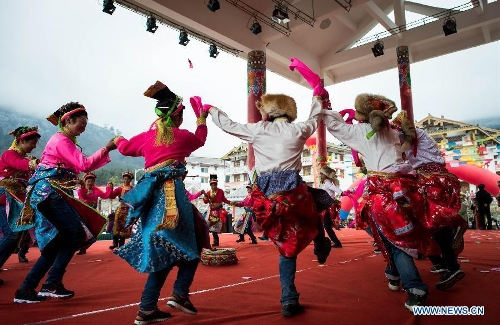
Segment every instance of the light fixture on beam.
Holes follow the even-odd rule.
[[[442,29],[443,28],[444,35],[447,36],[456,33],[457,33],[457,28],[456,19],[453,17],[449,17],[445,19]]]
[[[185,30],[181,30],[179,36],[179,44],[185,46],[189,43],[188,35],[186,31]]]
[[[289,16],[293,16],[296,20],[298,19],[311,26],[312,27],[314,27],[315,19],[304,12],[290,3],[291,1],[289,0],[271,0],[275,3],[281,8],[286,8],[286,12]],[[314,11],[314,7],[313,3],[311,3],[312,8],[311,9],[313,13]],[[293,1],[295,3],[300,3],[300,1]]]
[[[210,57],[215,58],[218,56],[219,52],[217,49],[217,46],[215,44],[211,44],[209,47],[209,53]]]
[[[147,24],[146,22],[147,30],[148,32],[155,33],[158,28],[157,24],[156,23],[156,18],[153,16],[151,16],[147,18]]]
[[[110,15],[112,15],[116,8],[113,0],[103,0],[103,7],[102,11]]]
[[[249,24],[251,20],[258,21],[260,25],[264,24],[281,33],[286,36],[290,36],[291,30],[286,26],[276,23],[269,14],[265,14],[254,8],[250,6],[244,2],[240,0],[225,0],[230,4],[241,10],[250,16],[249,20],[246,25],[247,28],[251,30],[251,28]],[[289,13],[291,4],[287,3],[286,11]],[[283,8],[280,1],[279,5]],[[274,0],[272,1],[278,1]]]
[[[384,55],[384,46],[383,41],[377,40],[372,49],[372,50],[374,57],[378,57],[379,56]]]
[[[207,6],[207,7],[210,11],[214,12],[220,9],[220,4],[218,0],[209,0]]]
[[[229,46],[221,42],[216,42],[212,39],[204,35],[193,30],[189,29],[185,26],[173,21],[168,17],[159,13],[155,13],[154,16],[157,21],[158,26],[160,23],[180,32],[181,31],[185,31],[189,38],[193,38],[198,40],[204,43],[208,46],[212,44],[216,44],[216,52],[218,55],[218,50],[223,51],[235,56],[239,56],[243,51],[237,49]],[[145,7],[141,6],[138,2],[133,4],[127,0],[121,0],[119,1],[113,1],[114,3],[119,5],[134,12],[139,14],[144,17],[148,17],[152,15],[150,8]],[[183,38],[182,39],[185,42],[181,42],[181,38],[180,37],[179,42],[182,45],[187,44],[187,40]],[[204,3],[207,4],[209,0],[204,0]],[[269,21],[272,22],[269,17]]]
[[[256,35],[262,32],[262,28],[258,21],[256,19],[250,28],[250,31],[254,34]]]
[[[273,11],[271,19],[277,23],[281,23],[285,24],[289,22],[290,22],[290,20],[287,11],[282,8],[278,6],[275,6],[275,8]]]

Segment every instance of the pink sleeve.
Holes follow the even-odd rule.
[[[90,204],[94,202],[98,197],[96,192],[97,188],[94,188],[91,193],[88,193],[87,189],[85,188],[79,188],[77,194],[78,192],[78,199],[82,201],[87,204]]]
[[[95,187],[96,193],[96,197],[103,198],[101,199],[106,199],[108,198],[111,191],[111,187],[107,186],[106,187],[106,192],[97,187]]]
[[[186,190],[186,194],[190,202],[191,201],[197,199],[202,194],[200,190],[199,192],[193,194]]]
[[[86,157],[69,138],[65,137],[61,137],[59,142],[57,141],[55,150],[57,153],[58,157],[66,161],[69,168],[74,169],[77,173],[84,172],[89,172],[97,169],[101,167],[110,162],[109,152],[104,147],[100,149],[90,156]]]
[[[201,124],[199,125],[198,125],[196,130],[195,132],[195,136],[198,140],[199,142],[197,143],[198,147],[196,149],[203,146],[205,144],[208,133],[208,130],[206,124]]]
[[[143,149],[143,145],[147,142],[145,138],[146,133],[142,133],[135,136],[128,140],[122,137],[116,139],[115,142],[117,146],[118,151],[123,155],[135,157],[144,156]]]
[[[113,189],[108,198],[110,199],[114,199],[120,195],[122,190],[122,186],[118,187],[114,189]]]
[[[199,124],[194,134],[186,129],[176,129],[174,132],[177,134],[174,136],[180,136],[187,141],[184,141],[185,145],[183,149],[185,155],[188,156],[194,151],[201,147],[205,144],[208,132],[206,124]]]
[[[109,199],[112,193],[113,189],[111,186],[106,186],[106,190],[107,191],[103,192],[103,196],[100,197],[104,199]]]
[[[7,150],[2,156],[2,160],[3,160],[5,164],[17,170],[24,171],[28,171],[30,170],[29,165],[30,160],[25,157],[22,157],[20,154],[13,150]]]

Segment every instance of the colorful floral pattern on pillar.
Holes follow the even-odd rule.
[[[249,52],[247,58],[247,114],[249,123],[254,123],[261,120],[261,115],[256,106],[255,102],[261,99],[262,94],[266,93],[266,56],[264,51],[256,50]],[[254,174],[255,160],[253,148],[249,143],[248,149],[247,164],[249,171],[249,175]]]
[[[266,90],[266,57],[264,51],[255,50],[248,53],[247,62],[247,93],[249,96],[252,95],[259,98]]]
[[[410,121],[414,120],[412,101],[411,81],[410,70],[409,53],[408,46],[398,46],[397,49],[397,57],[398,67],[399,81],[401,104],[401,109],[407,112],[407,116]]]

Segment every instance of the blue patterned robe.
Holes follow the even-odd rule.
[[[139,221],[138,231],[129,242],[113,252],[125,260],[135,269],[140,272],[147,273],[159,271],[174,265],[179,262],[192,260],[200,258],[197,247],[194,226],[194,218],[191,204],[187,196],[182,177],[185,171],[185,165],[177,164],[164,167],[160,167],[143,175],[135,187],[124,195],[121,200],[131,207],[127,221],[128,225],[135,220]],[[166,198],[162,187],[165,181],[174,179],[175,195],[179,218],[179,224],[173,229],[165,229],[157,230],[157,226],[161,224],[166,206]]]

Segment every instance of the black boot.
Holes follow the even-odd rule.
[[[242,242],[246,241],[245,240],[244,235],[242,234],[240,234],[238,239],[236,241],[237,243]]]
[[[25,255],[21,255],[19,252],[18,255],[19,263],[27,263],[29,262]]]
[[[109,245],[109,249],[113,250],[114,249],[118,247],[118,235],[113,235],[113,243],[110,247]]]
[[[212,246],[219,246],[219,238],[217,233],[213,233],[213,239],[214,241]]]
[[[333,248],[342,248],[342,245],[340,241],[338,239],[336,242],[335,240],[331,246]]]
[[[332,244],[330,239],[325,237],[325,230],[322,222],[320,221],[319,220],[318,227],[318,233],[314,239],[314,253],[317,257],[317,260],[319,264],[323,264],[327,261],[326,260],[330,253]]]
[[[117,236],[119,237],[118,242],[118,246],[120,247],[124,245],[125,243],[125,237],[121,236]]]

